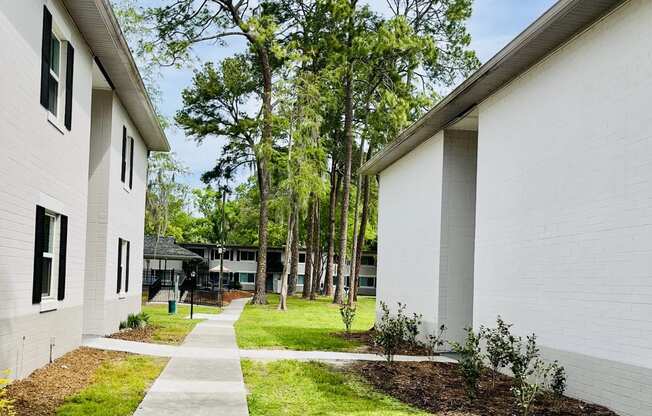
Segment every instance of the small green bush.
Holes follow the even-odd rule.
[[[404,343],[416,344],[416,338],[419,333],[419,327],[421,323],[422,316],[415,314],[410,318],[405,313],[406,305],[398,302],[397,314],[392,315],[387,305],[381,301],[380,305],[382,312],[381,319],[375,324],[375,333],[373,338],[375,345],[381,348],[385,358],[389,363],[393,362],[395,354]]]
[[[142,312],[137,314],[129,314],[126,321],[120,321],[119,328],[120,330],[129,328],[130,329],[142,328],[146,327],[149,323],[150,316],[146,312]]]
[[[556,399],[560,399],[564,394],[566,389],[566,377],[565,368],[556,361],[552,364],[551,373],[550,390],[551,390]]]
[[[423,345],[428,352],[430,357],[436,356],[439,352],[441,348],[445,343],[444,334],[447,329],[446,325],[442,324],[439,329],[436,333],[427,335],[426,340]]]
[[[452,350],[459,355],[459,363],[458,368],[465,384],[467,394],[470,399],[477,397],[479,380],[482,375],[483,367],[483,356],[481,348],[482,333],[479,332],[476,334],[471,327],[465,329],[467,335],[464,344],[455,342],[451,342]]]
[[[347,335],[351,333],[351,327],[355,317],[356,311],[355,306],[347,303],[340,307],[340,313],[343,323],[345,327],[345,331]]]
[[[481,332],[485,340],[486,346],[486,356],[492,371],[492,389],[495,388],[495,381],[498,372],[509,364],[512,351],[512,346],[515,340],[510,331],[512,324],[505,323],[502,318],[498,315],[496,328],[481,328]]]

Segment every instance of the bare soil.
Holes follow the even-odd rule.
[[[467,398],[463,381],[457,370],[457,364],[452,364],[429,362],[396,362],[392,364],[381,362],[360,362],[349,365],[349,370],[359,375],[377,389],[415,407],[444,416],[510,416],[520,414],[514,403],[511,391],[512,378],[498,374],[495,387],[493,388],[489,369],[480,381],[480,393],[474,401]],[[617,414],[603,407],[564,397],[557,400],[547,394],[542,396],[532,405],[530,416],[617,416]]]
[[[225,304],[229,303],[233,300],[243,298],[248,298],[253,296],[253,294],[254,293],[245,291],[239,290],[228,290],[230,291],[225,291],[223,294],[223,301]]]
[[[103,363],[122,360],[126,357],[127,353],[98,350],[82,347],[68,353],[42,368],[36,370],[24,379],[15,381],[6,388],[8,398],[14,400],[14,406],[18,416],[50,416],[55,415],[56,409],[63,404],[66,397],[76,394],[92,382],[92,378],[95,372]]]

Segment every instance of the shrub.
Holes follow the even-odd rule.
[[[351,333],[351,327],[356,314],[355,306],[347,303],[340,307],[340,312],[343,323],[345,327],[345,331],[347,335]]]
[[[521,410],[521,416],[528,416],[532,404],[546,385],[548,377],[552,368],[552,365],[546,365],[537,356],[534,360],[528,377],[520,381],[520,384],[513,386],[511,390],[515,398],[517,407]]]
[[[447,328],[443,323],[439,328],[439,329],[436,333],[427,335],[424,345],[428,352],[430,357],[437,355],[440,349],[445,343],[444,334]]]
[[[421,315],[413,314],[412,318],[407,317],[405,314],[406,305],[399,302],[396,315],[392,316],[387,305],[381,301],[380,306],[382,311],[382,315],[380,321],[376,323],[375,329],[376,331],[373,339],[375,344],[382,349],[383,355],[389,363],[393,362],[394,356],[403,343],[416,343],[416,338],[419,332],[418,329],[421,323]]]
[[[483,356],[480,345],[482,338],[482,333],[475,333],[472,328],[465,328],[466,334],[466,338],[464,344],[453,342],[451,344],[453,351],[459,354],[459,363],[458,368],[464,381],[468,397],[472,399],[476,397],[478,392],[478,383],[482,374],[483,366]]]
[[[229,283],[227,284],[227,288],[231,290],[240,290],[242,289],[242,285],[238,279],[236,279],[229,281]]]
[[[142,312],[138,314],[129,314],[126,321],[121,321],[119,325],[120,330],[128,328],[133,329],[146,327],[149,322],[149,316],[146,312]]]
[[[0,377],[0,415],[5,416],[16,416],[15,410],[13,405],[14,401],[6,397],[6,392],[5,387],[10,383],[10,379]],[[1,373],[9,374],[8,370]]]
[[[505,367],[510,363],[511,347],[514,342],[514,338],[509,331],[513,324],[506,324],[498,315],[496,328],[488,329],[482,327],[481,331],[486,342],[486,356],[492,370],[492,389],[495,388],[495,382],[496,376],[500,369]]]
[[[516,387],[520,387],[523,383],[527,381],[527,378],[534,374],[537,369],[536,365],[539,363],[539,349],[536,344],[536,334],[532,334],[528,336],[527,335],[525,345],[521,337],[511,337],[509,356],[509,363],[514,379],[514,383]]]
[[[564,395],[566,388],[566,375],[564,367],[560,365],[556,360],[551,366],[551,374],[550,389],[554,395],[556,399],[560,399]]]

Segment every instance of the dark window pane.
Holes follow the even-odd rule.
[[[51,39],[50,67],[57,75],[59,74],[60,58],[60,42],[53,35]]]
[[[42,296],[49,296],[50,294],[51,273],[52,265],[52,259],[48,258],[43,258],[43,263],[42,286]]]
[[[49,77],[48,89],[49,87],[48,96],[48,109],[52,114],[57,115],[58,107],[58,83],[51,74]]]

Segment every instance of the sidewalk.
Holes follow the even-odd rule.
[[[196,314],[196,318],[207,319],[195,326],[180,347],[168,346],[157,346],[150,349],[161,354],[169,354],[172,358],[157,380],[153,384],[135,413],[135,416],[163,416],[167,415],[186,416],[222,415],[227,416],[248,416],[245,385],[243,379],[233,325],[240,315],[248,299],[239,299],[234,301],[218,315],[204,315]],[[149,348],[138,345],[129,345],[138,343],[129,343],[126,347],[146,350]],[[142,354],[151,354],[151,352],[138,352]]]

